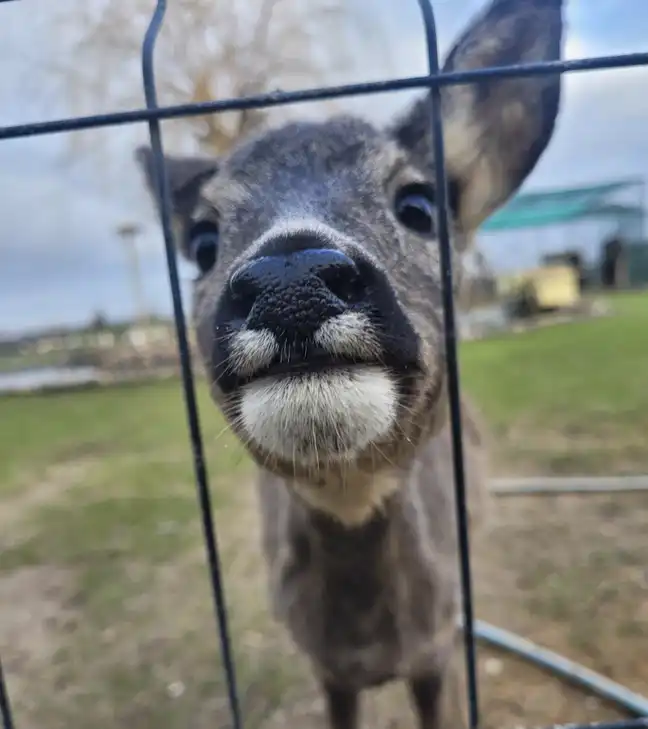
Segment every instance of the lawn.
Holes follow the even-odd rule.
[[[5,397],[0,403],[0,643],[18,713],[26,717],[16,725],[77,728],[127,726],[171,729],[212,725],[226,717],[218,646],[202,543],[181,392],[177,381],[54,394]],[[223,521],[223,559],[238,576],[228,593],[237,605],[233,620],[233,634],[240,635],[244,623],[247,641],[253,640],[256,625],[260,630],[252,653],[239,643],[238,659],[250,720],[274,707],[290,665],[278,662],[273,636],[265,637],[268,625],[262,580],[247,582],[245,573],[260,574],[253,509],[240,506],[254,497],[249,486],[249,464],[213,408],[204,408],[203,424],[211,474],[213,506]],[[30,709],[29,692],[37,689],[36,709]],[[199,382],[201,403],[208,401],[203,384]],[[32,615],[26,607],[39,605]]]
[[[525,473],[648,473],[648,386],[648,293],[616,295],[609,299],[614,315],[581,322],[541,328],[523,333],[463,344],[461,355],[463,385],[481,407],[492,430],[498,455],[498,470],[516,474]]]
[[[0,397],[0,649],[20,727],[92,729],[212,729],[229,725],[180,388],[177,380],[73,392]],[[526,498],[500,500],[491,537],[475,550],[478,616],[522,633],[641,691],[648,685],[648,654],[646,494],[622,496]],[[648,394],[642,381],[648,359],[648,297],[618,297],[614,302],[618,316],[462,346],[463,384],[481,406],[499,444],[498,464],[503,471],[642,471],[648,461],[639,444],[648,437]],[[251,466],[209,400],[204,383],[198,382],[199,401],[247,729],[316,728],[320,707],[307,667],[272,620],[266,601]],[[617,713],[508,658],[495,665],[491,652],[481,650],[485,728],[618,718]],[[371,702],[366,726],[397,729],[413,725],[398,690]]]

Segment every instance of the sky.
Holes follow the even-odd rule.
[[[64,323],[81,323],[99,309],[113,319],[132,315],[134,307],[125,252],[115,231],[119,223],[135,222],[143,227],[139,242],[147,305],[156,313],[170,313],[170,300],[161,236],[132,158],[133,143],[146,140],[146,128],[142,124],[133,129],[110,131],[110,158],[92,157],[67,163],[65,139],[60,135],[0,143],[0,334]],[[563,107],[554,139],[524,189],[595,183],[606,179],[648,174],[648,68],[571,74],[565,79]],[[34,59],[52,63],[66,50],[36,18],[46,18],[46,0],[20,0],[0,4],[0,126],[66,116],[66,108],[54,97],[46,77],[26,73]],[[644,0],[567,0],[567,57],[573,58],[648,50],[648,2]],[[353,74],[332,79],[343,83],[389,76],[423,75],[426,69],[424,40],[416,0],[351,0],[362,13],[370,8],[382,40],[373,56],[369,53]],[[555,231],[491,236],[483,242],[487,255],[497,267],[528,265],[537,253],[538,244],[561,246],[567,235],[592,241],[600,232],[572,227],[568,233]],[[448,48],[454,36],[484,0],[436,0],[435,7],[442,51]],[[411,99],[410,93],[345,102],[346,107],[382,123]],[[181,264],[184,291],[188,291],[192,270]],[[75,5],[89,0],[57,0]],[[110,98],[96,111],[109,110]],[[96,134],[97,148],[106,138]],[[128,4],[131,0],[111,0]]]

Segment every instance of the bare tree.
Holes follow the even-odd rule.
[[[350,0],[241,0],[234,2],[211,0],[175,0],[170,2],[155,56],[160,102],[164,104],[206,101],[269,91],[280,88],[297,88],[329,82],[343,74],[348,79],[367,57],[362,44],[378,44],[379,28],[367,28],[370,14],[357,12],[358,5]],[[58,95],[73,113],[82,114],[118,108],[130,108],[143,104],[140,57],[143,36],[156,0],[62,0],[49,8],[47,23],[64,51],[59,62],[48,58],[47,71]],[[284,118],[288,112],[278,108],[271,110],[253,110],[185,119],[169,124],[169,132],[192,137],[196,146],[205,151],[222,153],[236,140],[276,118]],[[93,146],[98,132],[92,132]]]

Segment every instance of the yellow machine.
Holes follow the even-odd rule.
[[[513,309],[520,314],[526,315],[559,309],[566,309],[575,307],[580,302],[580,290],[578,272],[574,267],[567,265],[548,265],[501,277],[497,279],[498,294],[512,305]]]

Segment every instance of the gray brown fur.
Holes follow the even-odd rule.
[[[458,563],[442,330],[441,283],[438,244],[406,230],[391,209],[397,189],[413,182],[434,182],[427,104],[421,101],[391,128],[380,131],[361,119],[341,117],[322,123],[293,123],[244,142],[224,160],[168,159],[179,248],[188,255],[190,226],[200,218],[217,221],[220,232],[219,256],[213,268],[197,279],[194,289],[194,319],[204,366],[213,380],[212,395],[260,467],[259,494],[272,602],[277,618],[286,624],[295,642],[309,657],[326,694],[332,729],[356,729],[358,694],[362,689],[398,678],[408,679],[422,729],[445,725],[437,698],[448,689],[451,660],[456,645],[459,602]],[[224,391],[214,373],[215,324],[231,275],[257,256],[276,226],[295,224],[332,231],[335,246],[349,256],[360,255],[384,275],[417,342],[418,366],[398,400],[393,423],[376,438],[343,460],[319,449],[313,434],[314,461],[285,457],[251,436],[242,413],[242,390]],[[489,81],[482,87],[464,85],[442,89],[448,175],[455,207],[452,222],[458,287],[461,281],[461,257],[478,225],[513,194],[535,165],[552,134],[560,100],[560,78],[553,76]],[[559,59],[562,43],[562,0],[495,0],[464,34],[447,58],[446,71]],[[468,487],[473,499],[483,491],[486,457],[475,418],[466,410],[465,421]],[[363,362],[370,350],[382,347],[369,322],[365,337],[349,345]],[[285,418],[304,418],[303,431],[318,417],[297,401],[285,403]],[[258,354],[250,350],[248,359],[231,359],[230,369],[249,367]],[[138,152],[152,186],[150,152]],[[352,424],[361,415],[351,407],[346,415]]]

